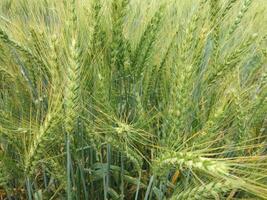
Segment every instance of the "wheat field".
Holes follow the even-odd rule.
[[[60,199],[77,200],[256,200],[267,199],[267,0],[0,0],[0,199],[15,200],[55,200]]]

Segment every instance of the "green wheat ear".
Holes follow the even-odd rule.
[[[170,0],[153,1],[147,0],[65,0],[61,1],[53,0],[1,0],[0,5],[0,199],[62,199],[75,200],[86,199],[105,200],[112,199],[157,200],[178,199],[182,200],[223,199],[267,199],[266,175],[267,91],[267,47],[265,22],[267,18],[265,0],[203,0],[199,1],[193,0],[180,1]]]
[[[196,186],[196,187],[185,190],[176,195],[174,195],[169,199],[174,200],[179,200],[188,199],[193,200],[209,198],[219,198],[220,195],[218,194],[224,193],[230,190],[231,187],[228,187],[232,184],[225,182],[226,183],[217,182],[219,183],[214,182],[210,182],[210,183],[200,186]]]
[[[235,20],[234,23],[231,27],[229,32],[229,36],[227,37],[230,37],[238,27],[241,22],[241,21],[245,14],[248,10],[252,2],[252,0],[245,0],[243,4],[242,8],[238,14],[238,15]]]
[[[181,170],[185,170],[189,169],[194,170],[199,170],[204,172],[205,173],[210,173],[215,176],[224,175],[228,175],[229,171],[227,164],[226,164],[222,162],[215,161],[211,159],[202,157],[197,155],[193,153],[185,153],[179,152],[181,153],[171,153],[163,154],[162,157],[155,161],[155,173],[162,173],[166,170],[168,171],[169,169],[174,168]]]

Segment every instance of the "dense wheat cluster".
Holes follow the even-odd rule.
[[[208,199],[223,200],[245,199],[250,200],[267,199],[267,28],[266,0],[82,0],[0,0],[0,199],[17,200],[23,199],[36,200],[66,199],[71,200],[202,200]]]

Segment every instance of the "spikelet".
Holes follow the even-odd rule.
[[[129,148],[125,145],[122,145],[117,141],[110,137],[107,137],[106,140],[111,144],[113,148],[121,152],[125,157],[127,159],[132,163],[136,171],[140,171],[142,167],[142,159],[140,155],[139,155],[133,150]]]
[[[32,53],[30,49],[20,44],[16,41],[10,38],[6,32],[0,28],[0,40],[1,40],[5,43],[11,47],[12,47],[24,54],[30,62],[32,61],[37,64],[37,65],[41,67],[42,70],[44,70],[43,73],[45,74],[46,67],[44,63],[36,56]],[[30,73],[33,73],[34,69],[28,69],[32,72]]]
[[[61,73],[59,65],[60,65],[58,47],[58,42],[59,42],[56,35],[54,35],[51,37],[50,46],[50,52],[51,52],[49,61],[50,61],[49,65],[50,67],[49,69],[51,77],[51,81],[54,88],[58,90],[58,87],[60,87],[60,83],[63,79]],[[55,90],[54,92],[56,92]]]
[[[238,92],[237,90],[237,93],[234,93],[234,101],[236,112],[236,118],[237,130],[238,130],[236,134],[238,137],[237,141],[241,142],[245,140],[248,140],[248,138],[245,134],[246,130],[245,125],[245,116],[244,109],[242,103],[241,93],[240,88]]]
[[[242,55],[246,53],[249,49],[253,43],[257,38],[257,34],[250,36],[248,39],[241,43],[239,47],[232,52],[229,56],[226,57],[224,63],[220,64],[219,65],[218,69],[216,69],[216,73],[215,71],[208,80],[208,82],[214,83],[216,81],[220,80],[220,78],[224,76],[226,72],[236,65],[240,62],[240,58],[242,58]]]
[[[5,187],[8,182],[10,178],[9,172],[8,171],[4,165],[4,163],[1,163],[5,160],[1,160],[0,165],[0,187]],[[1,154],[0,157],[2,157]]]
[[[25,157],[24,164],[25,168],[24,170],[25,174],[29,174],[27,173],[33,174],[39,159],[40,159],[45,151],[46,145],[47,145],[54,139],[51,133],[56,126],[58,122],[58,113],[54,111],[52,114],[48,113],[43,123],[35,134],[33,140],[32,138],[32,143],[29,148],[28,152]]]
[[[227,5],[223,11],[221,15],[221,19],[222,17],[224,20],[224,18],[228,13],[237,1],[238,0],[229,0],[228,4]]]
[[[132,66],[133,70],[137,70],[137,74],[135,75],[139,76],[143,73],[143,69],[145,68],[152,53],[152,48],[154,44],[156,39],[156,35],[160,27],[160,23],[162,20],[164,14],[163,12],[165,7],[163,4],[154,15],[150,21],[141,37],[141,38],[135,50],[134,49],[134,54],[132,58]]]
[[[157,72],[158,76],[154,79],[156,79],[154,85],[155,83],[155,90],[154,88],[155,92],[157,87],[158,87],[163,90],[161,87],[161,84],[160,84],[162,80],[163,74],[165,67],[167,67],[167,62],[177,45],[176,40],[177,40],[178,32],[178,30],[174,35],[173,33],[172,39],[169,45],[168,46],[166,51],[164,55],[161,59],[160,63],[157,69]]]
[[[199,67],[203,61],[203,57],[205,52],[203,52],[203,48],[204,50],[206,46],[208,46],[209,33],[208,35],[207,32],[208,30],[204,27],[203,27],[200,33],[196,44],[194,48],[195,48],[195,55],[193,59],[193,66],[198,67],[199,69]],[[200,70],[196,70],[197,73]]]
[[[185,35],[181,45],[180,53],[181,51],[181,59],[182,63],[185,63],[187,59],[187,56],[191,56],[189,54],[190,51],[189,50],[194,46],[193,43],[194,39],[194,35],[197,29],[201,11],[204,7],[204,4],[205,6],[207,0],[204,0],[200,1],[200,4],[195,12],[186,28],[184,35]]]
[[[33,44],[33,50],[31,51],[35,52],[37,58],[38,57],[40,60],[40,62],[48,64],[46,62],[46,59],[44,59],[46,55],[45,54],[48,49],[47,48],[44,44],[45,39],[43,31],[38,31],[32,28],[31,30],[30,28],[31,41]],[[45,73],[47,74],[46,70]]]
[[[231,185],[230,182],[211,182],[209,183],[201,186],[197,186],[193,188],[192,188],[182,191],[176,195],[174,195],[169,199],[172,200],[186,200],[184,199],[191,200],[198,200],[210,198],[216,198],[220,195],[218,194],[224,193],[228,191],[231,189]]]
[[[61,162],[56,160],[50,159],[46,162],[48,162],[48,166],[50,169],[52,176],[54,176],[59,182],[60,180],[60,182],[64,188],[65,188],[67,184],[66,179],[66,172],[64,168],[62,168],[62,163],[59,163]]]
[[[94,0],[93,3],[93,19],[94,17],[93,32],[92,41],[90,41],[91,46],[92,49],[90,53],[93,54],[91,55],[92,59],[94,57],[93,52],[99,52],[103,47],[104,46],[102,38],[103,37],[103,33],[101,27],[100,12],[102,5],[101,6],[101,1],[97,0]]]
[[[218,0],[209,0],[211,1],[210,3],[211,17],[210,15],[211,24],[213,31],[212,30],[213,46],[213,50],[215,54],[215,58],[217,54],[217,50],[219,47],[219,41],[220,27],[218,21],[218,17],[217,13],[219,12],[220,8],[220,1]],[[215,59],[216,61],[216,58]]]
[[[29,56],[30,59],[37,59],[30,51],[30,50],[25,47],[21,45],[17,42],[11,39],[10,38],[6,32],[3,31],[5,30],[0,29],[0,39],[5,43],[24,53],[25,55]]]
[[[113,68],[117,68],[119,70],[123,70],[123,67],[125,60],[126,43],[124,38],[123,31],[123,25],[125,18],[125,17],[127,10],[128,0],[121,0],[117,1],[113,1],[112,4],[112,10],[113,30],[113,38],[111,46],[112,46],[111,59],[111,64]]]
[[[261,48],[260,53],[261,51],[261,57],[259,65],[263,68],[262,72],[260,85],[259,87],[260,89],[264,88],[267,84],[267,71],[266,66],[264,69],[264,64],[267,60],[267,52],[266,48]],[[267,40],[267,35],[266,35],[261,39],[259,44],[261,44],[265,42],[266,44]]]
[[[21,52],[28,57],[28,60],[36,60],[36,57],[32,55],[33,54],[29,51],[30,50],[26,48],[21,45],[17,42],[13,40],[11,40],[9,36],[8,36],[6,32],[4,32],[1,28],[0,31],[0,39],[6,44],[16,49]],[[29,69],[30,71],[30,79],[35,85],[36,79],[36,71],[35,73],[34,69]]]
[[[229,31],[228,38],[230,38],[230,37],[235,31],[238,27],[241,22],[241,21],[245,14],[248,10],[252,2],[252,0],[244,0],[244,3],[241,10],[238,14],[238,15],[235,20],[234,24],[231,26]]]

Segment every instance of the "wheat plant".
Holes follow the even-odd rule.
[[[38,200],[58,199],[79,200],[87,199],[98,200],[124,199],[143,200],[156,200],[255,199],[267,199],[267,66],[267,14],[266,0],[163,0],[157,1],[137,0],[0,0],[0,199],[17,200],[21,199]]]

